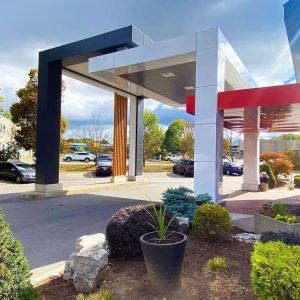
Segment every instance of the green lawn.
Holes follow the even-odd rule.
[[[72,163],[68,164],[60,164],[60,172],[77,171],[95,171],[96,168],[95,165],[82,163]],[[158,164],[152,165],[146,165],[143,169],[144,172],[171,172],[173,164],[161,164],[163,165]]]

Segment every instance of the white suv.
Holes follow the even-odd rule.
[[[166,160],[169,161],[176,162],[183,158],[182,156],[175,154],[170,154],[166,156]]]
[[[92,154],[88,152],[73,152],[75,153],[71,153],[64,155],[63,160],[68,162],[75,161],[81,161],[87,163],[95,160],[95,155]]]

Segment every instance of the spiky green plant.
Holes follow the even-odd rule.
[[[177,216],[175,214],[167,223],[165,218],[166,212],[166,207],[163,208],[161,204],[157,209],[156,205],[152,204],[152,212],[146,209],[153,221],[153,223],[149,223],[157,233],[159,240],[164,240],[171,234],[169,233],[168,235],[168,230],[170,226]]]

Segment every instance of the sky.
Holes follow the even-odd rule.
[[[102,33],[129,25],[134,25],[154,40],[162,40],[198,31],[212,27],[219,26],[242,60],[259,87],[294,82],[294,73],[283,17],[283,5],[286,0],[41,0],[2,0],[1,4],[0,33],[0,95],[4,95],[6,108],[17,101],[16,90],[24,86],[28,78],[29,68],[37,68],[38,56],[39,51]],[[73,136],[81,126],[86,126],[94,115],[100,116],[103,123],[107,128],[111,128],[113,121],[113,94],[66,77],[64,78],[66,85],[62,107],[63,114],[69,122],[69,129],[67,136]],[[146,108],[155,112],[160,120],[160,124],[165,127],[173,120],[178,118],[191,119],[182,109],[176,109],[160,104],[153,100],[145,100]]]

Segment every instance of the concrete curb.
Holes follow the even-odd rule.
[[[72,186],[67,188],[62,191],[51,192],[44,194],[46,193],[40,193],[32,191],[23,193],[22,196],[25,200],[35,200],[47,198],[59,197],[69,195],[74,195],[79,194],[82,192],[87,191],[89,192],[112,188],[125,186],[132,185],[138,185],[149,182],[145,180],[140,180],[138,181],[131,181],[124,183],[125,182],[108,183],[98,184],[100,183],[91,184],[83,186]]]
[[[48,280],[49,278],[54,277],[61,276],[63,273],[65,265],[65,261],[61,261],[55,263],[38,268],[31,270],[32,274],[30,278],[30,280],[33,285],[33,286],[37,286]]]

